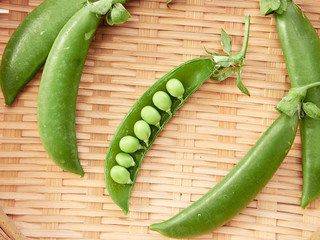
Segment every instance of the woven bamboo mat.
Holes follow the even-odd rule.
[[[99,28],[90,50],[81,80],[77,107],[77,133],[81,163],[86,173],[84,178],[60,170],[48,157],[41,144],[37,130],[36,109],[37,95],[41,72],[25,88],[12,107],[5,107],[2,94],[0,94],[0,206],[25,236],[31,239],[112,239],[161,240],[166,238],[148,229],[149,225],[169,218],[198,199],[226,175],[257,140],[278,115],[274,107],[290,88],[289,81],[273,17],[259,16],[259,0],[174,0],[169,10],[164,0],[133,0],[126,5],[133,17],[123,25],[110,27],[103,23]],[[103,168],[107,148],[119,123],[133,104],[155,81],[172,68],[187,60],[205,55],[203,45],[212,50],[221,51],[219,40],[221,26],[232,36],[234,51],[240,50],[243,37],[244,15],[251,15],[251,30],[247,57],[243,71],[243,81],[251,93],[251,98],[241,94],[235,85],[235,76],[221,83],[208,80],[187,102],[170,121],[155,142],[145,158],[132,194],[129,213],[126,217],[109,197],[104,183]],[[309,239],[312,233],[320,227],[320,200],[315,200],[305,211],[299,205],[302,187],[301,154],[299,133],[290,152],[273,178],[252,203],[229,223],[213,232],[196,239],[237,240],[253,240],[265,239],[294,240]],[[0,0],[0,9],[9,10],[0,12],[0,55],[13,31],[27,14],[43,0]],[[296,0],[303,10],[320,34],[320,0]]]

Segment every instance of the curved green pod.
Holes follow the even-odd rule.
[[[34,76],[43,65],[51,48],[54,41],[62,28],[69,19],[82,7],[86,0],[46,0],[31,12],[21,23],[12,35],[4,51],[2,58],[0,70],[0,85],[7,105],[11,105],[20,91]]]
[[[198,200],[183,210],[173,217],[163,222],[150,225],[150,229],[172,238],[187,238],[194,237],[211,232],[229,221],[250,203],[254,198],[269,181],[276,171],[289,151],[294,140],[296,133],[299,119],[297,112],[293,117],[289,117],[285,114],[281,114],[248,152],[232,170],[218,183],[208,192]]]
[[[144,158],[148,150],[165,125],[171,118],[174,114],[201,85],[210,77],[215,80],[222,81],[231,75],[236,68],[238,78],[237,83],[241,91],[245,89],[241,81],[240,71],[245,57],[248,43],[250,18],[246,17],[246,31],[243,46],[241,51],[232,55],[218,54],[212,53],[213,56],[193,59],[183,63],[170,71],[162,77],[149,88],[132,107],[120,124],[109,146],[106,158],[104,175],[107,188],[110,196],[117,205],[123,210],[124,214],[127,214],[129,210],[129,203],[130,195],[137,177],[140,168]],[[126,136],[135,136],[134,130],[134,126],[136,122],[143,119],[150,124],[151,134],[148,140],[148,144],[141,143],[145,146],[131,154],[136,164],[135,166],[128,168],[133,184],[119,184],[112,179],[110,172],[113,167],[117,166],[116,155],[121,152],[119,144],[121,139]],[[166,84],[172,79],[178,79],[182,84],[184,88],[183,96],[178,98],[171,96],[171,108],[163,110],[158,109],[160,114],[160,123],[158,123],[159,116],[153,101],[153,95],[160,92],[166,92]],[[148,113],[157,113],[148,119]],[[146,110],[147,105],[149,109],[148,111],[142,111],[142,109]],[[143,113],[141,118],[141,110]]]
[[[183,101],[176,99],[172,99],[172,115],[159,110],[161,117],[160,127],[151,126],[151,135],[147,149],[139,150],[132,154],[133,158],[135,159],[136,165],[128,169],[132,177],[132,181],[135,182],[136,178],[144,157],[153,142],[161,131],[165,124],[169,121],[172,116],[182,105],[195,90],[206,80],[211,76],[213,69],[212,58],[210,57],[204,58],[194,59],[182,64],[168,73],[160,79],[150,88],[143,95],[133,106],[121,123],[110,144],[106,158],[105,169],[105,178],[108,191],[114,202],[127,214],[129,207],[129,198],[134,184],[130,184],[124,185],[118,184],[112,180],[109,174],[112,167],[116,165],[115,157],[120,151],[119,142],[124,135],[130,135],[134,136],[134,124],[141,119],[140,113],[144,106],[153,106],[152,97],[155,91],[161,90],[165,91],[166,86],[166,82],[172,78],[179,78],[184,85],[186,90]]]
[[[91,41],[104,13],[98,14],[91,5],[87,5],[78,11],[66,24],[60,32],[52,47],[45,65],[41,80],[38,97],[38,110],[37,108],[39,134],[43,145],[48,154],[53,161],[63,169],[83,176],[84,172],[79,162],[75,124],[75,115],[77,94],[82,71]],[[108,0],[101,0],[95,3],[102,3],[102,7],[105,5],[110,5]]]
[[[282,13],[275,13],[276,24],[285,59],[290,81],[293,87],[299,87],[308,84],[320,81],[320,39],[317,33],[308,19],[297,5],[293,1],[289,0],[287,3],[287,9]],[[317,199],[320,195],[320,121],[305,115],[301,120],[300,128],[301,132],[302,150],[303,174],[303,189],[301,201],[301,205],[304,209],[311,201]],[[313,103],[320,107],[320,86],[309,90],[304,101]]]

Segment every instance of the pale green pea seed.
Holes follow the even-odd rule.
[[[139,140],[136,138],[132,136],[126,136],[122,138],[121,139],[119,145],[120,148],[123,152],[128,153],[133,153],[137,151],[138,150],[143,148],[140,144]]]
[[[121,166],[127,168],[134,166],[135,166],[135,162],[133,158],[130,154],[126,153],[118,153],[115,158],[117,163]]]
[[[185,91],[183,84],[177,79],[173,78],[168,81],[166,85],[166,88],[170,95],[179,99],[182,100],[183,96],[183,95]]]
[[[112,167],[112,169],[110,171],[110,175],[113,180],[117,183],[122,184],[131,184],[133,183],[131,179],[130,180],[130,175],[129,171],[125,168],[121,166],[115,165],[117,166]]]
[[[136,136],[136,137],[145,142],[148,147],[148,141],[151,134],[151,130],[149,125],[144,120],[140,120],[136,122],[134,126],[134,132]]]
[[[171,108],[172,102],[170,97],[166,92],[162,91],[159,91],[154,94],[152,99],[155,106],[161,110],[166,111],[170,116],[171,114]]]
[[[144,121],[151,125],[154,125],[158,127],[159,129],[160,125],[161,116],[160,114],[154,107],[150,106],[145,106],[141,111],[141,116]]]

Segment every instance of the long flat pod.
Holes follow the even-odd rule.
[[[207,52],[213,56],[209,57],[197,58],[186,62],[176,67],[166,74],[147,90],[133,106],[122,121],[109,146],[106,158],[105,167],[105,181],[110,197],[116,202],[126,215],[129,209],[129,200],[136,178],[144,157],[157,136],[176,111],[184,104],[194,91],[195,91],[210,77],[215,80],[222,81],[228,77],[236,70],[237,74],[237,84],[240,90],[249,95],[248,91],[244,86],[241,80],[241,68],[245,58],[248,42],[249,34],[250,18],[246,16],[245,35],[242,48],[240,52],[230,55],[231,41],[230,37],[222,30],[221,40],[223,49],[227,54],[219,54]],[[118,154],[123,154],[122,151],[127,155],[126,160],[131,159],[132,165],[128,167],[119,166]],[[139,141],[135,136],[141,140],[142,145],[139,146]],[[144,128],[142,132],[140,128]],[[138,126],[145,126],[136,128]]]
[[[293,88],[320,81],[320,39],[317,33],[308,19],[297,5],[293,1],[288,0],[286,11],[275,12],[275,16],[277,28],[286,63],[287,68],[291,84]],[[301,132],[303,167],[303,189],[301,201],[301,206],[304,208],[312,201],[320,196],[320,121],[307,116],[301,119],[300,128]],[[310,89],[304,101],[313,103],[320,107],[320,87]]]
[[[52,160],[63,169],[83,176],[84,172],[79,162],[77,144],[75,125],[75,115],[77,94],[82,71],[90,44],[93,37],[102,17],[102,14],[98,14],[88,5],[79,10],[65,25],[59,34],[52,47],[45,65],[41,80],[38,97],[38,126],[41,140],[45,149]]]
[[[276,171],[289,151],[294,140],[296,134],[298,123],[298,113],[291,117],[281,114],[248,152],[240,161],[223,179],[201,198],[173,217],[163,222],[150,225],[150,229],[172,238],[188,238],[198,236],[212,231],[226,223],[247,206],[268,182]]]
[[[42,66],[44,63],[55,39],[66,22],[82,7],[86,0],[46,0],[30,13],[21,23],[12,35],[4,51],[2,58],[0,70],[0,82],[6,105],[11,105],[20,91],[34,76]]]

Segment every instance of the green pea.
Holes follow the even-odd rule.
[[[110,175],[112,179],[116,182],[120,184],[131,184],[133,183],[131,179],[130,180],[130,175],[129,171],[125,168],[121,166],[115,165],[117,166],[112,167],[112,169],[110,171]]]
[[[160,124],[161,116],[160,114],[154,107],[150,106],[145,106],[141,111],[141,116],[144,121],[151,125],[154,125],[160,128]]]
[[[166,92],[162,91],[159,91],[154,94],[152,99],[155,106],[161,110],[166,111],[170,116],[171,114],[171,108],[172,102],[170,97]]]
[[[137,137],[138,138],[146,143],[147,147],[148,145],[148,141],[151,134],[151,129],[147,122],[144,121],[144,120],[140,120],[136,122],[134,126],[134,132]]]
[[[120,148],[123,152],[128,153],[133,153],[143,148],[140,144],[139,140],[136,138],[132,136],[126,136],[122,138],[121,139],[119,145]]]
[[[181,100],[183,99],[183,95],[185,91],[183,84],[178,79],[172,78],[174,79],[171,79],[167,82],[166,87],[167,90],[172,96],[177,98]]]
[[[134,166],[135,166],[135,162],[133,158],[130,154],[126,153],[118,153],[115,158],[117,163],[121,166],[127,168]]]

